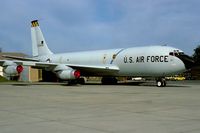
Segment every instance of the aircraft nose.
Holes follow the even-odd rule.
[[[176,56],[181,60],[182,60],[185,65],[186,69],[189,69],[195,66],[195,62],[194,62],[193,58],[185,54],[181,54]]]

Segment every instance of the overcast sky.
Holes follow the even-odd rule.
[[[58,53],[70,51],[76,51],[117,48],[125,48],[137,46],[154,45],[168,45],[181,49],[190,55],[193,54],[193,49],[197,47],[200,43],[200,0],[1,0],[0,9],[0,47],[6,52],[22,52],[31,55],[31,47],[30,24],[30,20],[38,19],[42,30],[49,47],[54,53]]]

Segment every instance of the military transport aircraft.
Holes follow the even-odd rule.
[[[185,54],[182,50],[175,48],[167,46],[153,46],[125,48],[91,51],[77,52],[73,52],[57,54],[52,53],[48,47],[41,30],[39,26],[38,20],[31,21],[32,52],[32,58],[8,57],[15,60],[0,60],[0,64],[5,69],[3,69],[6,74],[10,74],[15,75],[20,74],[23,70],[23,66],[28,66],[40,68],[50,71],[54,72],[57,76],[59,78],[63,80],[74,81],[78,81],[84,76],[97,76],[102,77],[102,84],[117,83],[117,79],[114,77],[127,76],[138,77],[136,76],[145,77],[154,77],[156,81],[158,87],[166,86],[165,77],[181,73],[189,69],[193,66],[194,62],[191,57]]]

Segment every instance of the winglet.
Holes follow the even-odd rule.
[[[38,20],[35,20],[31,21],[31,27],[35,27],[39,26]]]

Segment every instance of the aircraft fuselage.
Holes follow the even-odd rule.
[[[183,52],[180,50],[172,47],[164,46],[148,46],[146,47],[139,47],[127,48],[104,50],[91,51],[77,52],[73,52],[61,54],[57,54],[47,55],[38,57],[36,58],[41,60],[39,61],[48,62],[66,64],[75,64],[106,65],[106,64],[110,65],[114,65],[119,67],[119,71],[113,76],[153,76],[160,77],[177,74],[186,70],[186,69],[185,65],[183,61],[177,57],[169,54],[171,52],[177,51],[179,52]],[[98,76],[105,76],[106,74],[107,73],[103,73],[99,74],[99,73],[95,75]]]

